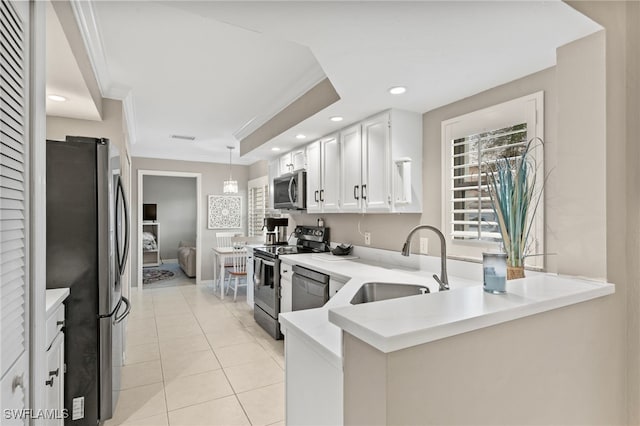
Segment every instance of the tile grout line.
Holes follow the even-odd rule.
[[[211,345],[211,341],[210,343],[208,338],[207,340],[207,344],[208,342],[209,346],[213,352],[213,356],[215,356],[219,363],[222,370],[222,373],[229,384],[230,387],[233,392],[233,395],[238,403],[238,404],[242,410],[243,413],[250,425],[253,425],[253,422],[251,421],[251,417],[249,417],[249,414],[240,400],[240,398],[238,398],[238,394],[233,386],[233,385],[229,379],[229,377],[224,369],[216,352]],[[231,313],[232,316],[234,314],[228,310],[230,309],[225,306],[225,309]],[[255,338],[253,335],[251,337]]]
[[[228,375],[204,329],[201,315],[196,312],[206,312],[206,305],[199,304],[198,300],[217,300],[210,306],[217,306],[226,315],[238,322],[241,327],[237,329],[251,336],[250,342],[243,342],[222,346],[217,349],[248,343],[254,343],[266,353],[265,359],[272,359],[284,374],[284,369],[281,365],[279,349],[269,344],[265,337],[254,334],[256,324],[246,322],[247,316],[251,314],[251,310],[235,303],[221,301],[210,289],[201,290],[197,288],[184,286],[166,287],[166,289],[175,289],[174,297],[164,289],[156,289],[150,294],[153,310],[153,318],[156,330],[158,351],[165,403],[165,410],[166,419],[170,424],[169,413],[179,410],[199,405],[204,403],[234,396],[249,423],[253,424],[244,406],[240,400],[239,395],[271,386],[280,385],[285,381],[283,380],[238,392],[231,382]],[[158,318],[156,310],[156,300],[173,301],[179,294],[188,309],[184,314],[188,314],[194,318],[200,333],[196,336],[181,336],[163,340],[164,343],[183,338],[192,338],[204,337],[208,348],[213,354],[220,368],[191,374],[184,376],[176,376],[175,379],[212,372],[220,369],[232,393],[170,410],[166,391],[167,379],[165,374],[163,360],[167,358],[162,355]],[[255,360],[243,363],[225,367],[232,368],[256,362]],[[208,299],[210,294],[215,299]],[[277,424],[281,420],[270,424]],[[151,362],[156,360],[150,360],[145,362]]]

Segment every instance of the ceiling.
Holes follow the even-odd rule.
[[[47,52],[46,63],[46,96],[53,95],[62,96],[67,99],[63,103],[46,98],[46,111],[48,115],[90,120],[100,120],[100,114],[93,101],[89,90],[86,84],[61,25],[51,3],[47,1],[46,6],[46,48]]]
[[[136,130],[132,156],[227,162],[229,145],[238,147],[238,135],[248,128],[260,125],[327,76],[342,99],[239,159],[236,148],[233,163],[247,164],[276,155],[270,148],[290,149],[390,107],[424,112],[554,65],[556,48],[602,28],[562,2],[482,2],[402,2],[390,1],[368,2],[287,2],[148,1],[92,2],[110,80],[131,92]],[[387,90],[396,84],[408,87],[404,95],[390,95]],[[195,136],[195,141],[171,140],[171,135]],[[341,124],[328,121],[333,114],[345,117]],[[307,135],[305,140],[296,139],[297,134]]]

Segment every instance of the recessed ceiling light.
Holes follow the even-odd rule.
[[[278,151],[282,150],[278,147],[274,147],[270,149],[273,151]]]
[[[343,117],[339,116],[332,116],[334,117],[330,117],[330,120],[335,122],[339,122],[343,120]]]
[[[296,137],[298,139],[305,139],[306,137],[306,135],[302,134],[297,134]]]
[[[397,87],[392,87],[389,89],[389,93],[396,95],[398,94],[402,94],[406,92],[406,87],[400,86],[395,86]]]
[[[48,99],[49,99],[53,101],[59,102],[63,102],[67,100],[67,98],[63,96],[57,95],[48,95]]]

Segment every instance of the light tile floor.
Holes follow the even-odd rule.
[[[242,296],[234,303],[231,297],[221,301],[208,286],[179,286],[144,290],[140,292],[134,288],[132,292],[132,310],[128,320],[126,358],[122,373],[121,393],[114,417],[105,426],[129,426],[138,425],[161,426],[196,425],[284,425],[284,358],[283,341],[275,341],[254,322],[252,311]]]

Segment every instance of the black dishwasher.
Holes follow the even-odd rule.
[[[300,266],[293,265],[292,290],[292,310],[294,311],[322,307],[329,299],[329,276]]]

